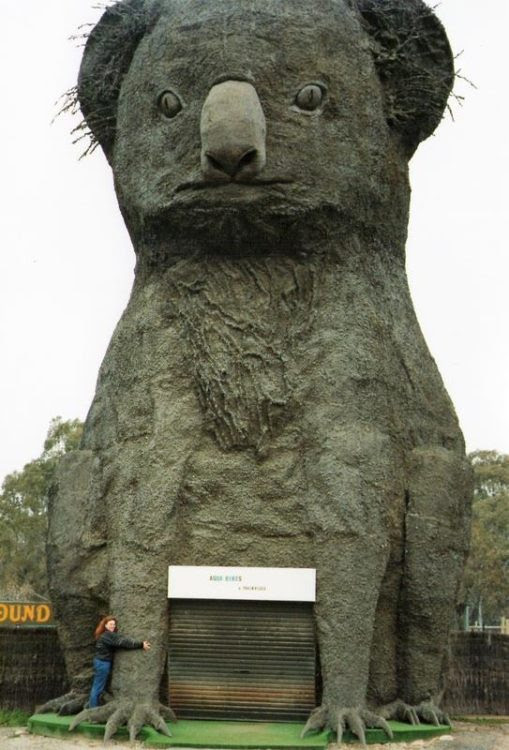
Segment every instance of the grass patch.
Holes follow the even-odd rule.
[[[30,714],[21,710],[13,709],[15,710],[8,710],[0,709],[0,726],[6,726],[13,727],[26,726],[29,718]]]

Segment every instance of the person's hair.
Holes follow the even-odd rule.
[[[101,619],[96,628],[94,632],[94,636],[96,640],[104,633],[106,629],[105,626],[107,622],[112,620],[115,621],[115,632],[118,630],[117,619],[114,615],[107,615]]]

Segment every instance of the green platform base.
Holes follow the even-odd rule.
[[[179,747],[231,749],[235,748],[283,750],[322,750],[335,738],[331,732],[316,733],[303,738],[299,737],[304,724],[286,723],[277,723],[218,721],[179,720],[176,724],[168,724],[173,736],[168,738],[149,727],[143,727],[138,739],[142,740],[147,748]],[[62,717],[55,714],[36,714],[29,719],[28,728],[31,733],[54,737],[68,737],[68,728],[72,717]],[[413,726],[397,722],[389,722],[394,734],[394,741],[408,741],[431,738],[451,731],[449,727],[423,725]],[[84,722],[74,730],[91,738],[102,739],[105,726]],[[389,742],[383,730],[367,729],[366,740],[368,744]],[[115,739],[126,739],[128,735],[126,728],[122,728],[115,735]],[[343,737],[343,742],[357,742],[357,738],[347,732]]]

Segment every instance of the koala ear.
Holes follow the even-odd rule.
[[[371,39],[371,48],[378,74],[385,92],[386,111],[388,124],[399,133],[411,156],[421,141],[431,135],[441,120],[454,80],[454,60],[444,28],[431,9],[421,0],[357,0],[357,7],[361,15],[363,25]]]
[[[79,73],[77,95],[81,110],[92,135],[92,139],[100,144],[110,162],[115,136],[118,98],[122,81],[129,68],[137,46],[154,21],[154,12],[147,10],[145,0],[120,0],[107,9],[88,37]]]

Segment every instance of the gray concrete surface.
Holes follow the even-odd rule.
[[[506,723],[492,726],[476,725],[465,723],[455,723],[454,733],[428,741],[417,741],[413,743],[391,743],[379,745],[369,745],[370,750],[509,750],[509,716]],[[25,729],[0,727],[0,750],[91,750],[105,746],[102,741],[88,739],[78,735],[63,739],[48,738],[31,735]],[[140,750],[143,746],[141,742],[129,743],[111,740],[106,745],[113,750]],[[358,745],[343,745],[342,749],[361,747]],[[336,750],[340,746],[332,744],[328,750]]]

